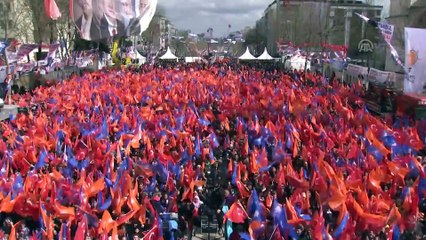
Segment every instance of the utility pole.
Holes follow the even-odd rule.
[[[366,31],[366,23],[365,21],[361,21],[362,23],[362,39],[365,39]],[[363,16],[367,16],[367,11],[363,10],[362,13]]]
[[[366,22],[364,21],[362,21],[362,39],[365,39],[366,37]],[[369,66],[368,59],[368,55],[365,60],[365,64],[368,68]],[[363,10],[362,13],[363,16],[367,16],[367,11]]]
[[[350,49],[349,48],[350,39],[351,25],[352,9],[348,8],[345,11],[345,29],[344,42],[346,49]],[[346,72],[343,68],[342,77],[342,82],[346,80],[345,77],[345,72]]]
[[[344,43],[346,47],[349,47],[350,39],[351,25],[352,9],[346,9],[345,14],[345,28]]]

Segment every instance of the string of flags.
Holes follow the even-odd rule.
[[[401,59],[398,53],[394,47],[391,43],[394,31],[394,26],[390,24],[382,22],[378,22],[365,16],[358,13],[356,13],[357,16],[367,23],[376,28],[380,30],[381,34],[390,50],[390,52],[395,62],[405,70],[403,61]]]

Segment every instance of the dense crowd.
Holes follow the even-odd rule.
[[[393,125],[369,114],[359,96],[363,92],[361,84],[346,86],[336,81],[330,81],[315,73],[283,72],[278,69],[263,70],[231,64],[201,65],[188,65],[144,67],[137,69],[105,70],[74,77],[57,85],[37,88],[32,95],[13,96],[20,106],[29,109],[9,121],[1,123],[0,201],[1,238],[18,239],[85,239],[125,239],[189,239],[200,226],[201,215],[218,221],[218,232],[228,239],[407,239],[422,238],[426,233],[424,224],[426,177],[423,167],[426,159],[422,159],[425,135],[424,124],[397,119]]]

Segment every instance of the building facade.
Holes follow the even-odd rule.
[[[392,42],[392,44],[398,52],[401,58],[404,59],[405,54],[404,27],[421,28],[426,28],[426,0],[367,0],[368,3],[383,6],[383,10],[381,16],[381,20],[395,26]],[[388,48],[386,51],[386,63],[385,70],[389,71],[398,72],[403,72],[402,66],[397,65],[391,55]]]
[[[271,53],[277,53],[277,42],[290,42],[297,46],[311,46],[304,50],[313,51],[321,51],[321,43],[325,43],[337,45],[344,45],[348,46],[348,56],[351,60],[365,65],[371,67],[384,68],[384,43],[380,39],[377,30],[363,22],[355,13],[358,13],[373,18],[381,16],[382,6],[371,5],[363,1],[343,0],[325,0],[319,1],[291,0],[289,1],[273,1],[266,9],[262,18],[257,22],[256,27],[259,33],[267,37],[267,41],[266,46]],[[367,39],[373,43],[375,49],[380,50],[365,54],[361,54],[358,50],[359,43],[364,39]]]

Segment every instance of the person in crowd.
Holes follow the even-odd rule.
[[[5,78],[4,82],[0,83],[0,98],[2,98],[6,104],[11,104],[12,89],[13,79],[13,74],[9,73],[8,75],[7,73],[6,80]]]
[[[325,86],[321,74],[297,71],[289,73],[229,63],[147,66],[137,69],[104,70],[85,74],[51,87],[40,87],[31,95],[22,96],[21,105],[37,105],[33,110],[1,124],[0,155],[0,204],[1,238],[14,233],[16,239],[70,235],[65,239],[84,239],[128,238],[159,239],[173,235],[180,238],[192,239],[198,218],[207,217],[210,222],[217,221],[219,231],[231,239],[313,239],[319,234],[325,238],[348,239],[416,239],[425,236],[424,219],[425,203],[424,143],[414,123],[409,121],[402,127],[390,126],[367,112],[363,104],[349,104],[348,93],[356,94],[354,90],[336,81],[332,90]],[[166,216],[177,213],[177,228],[167,227]]]

